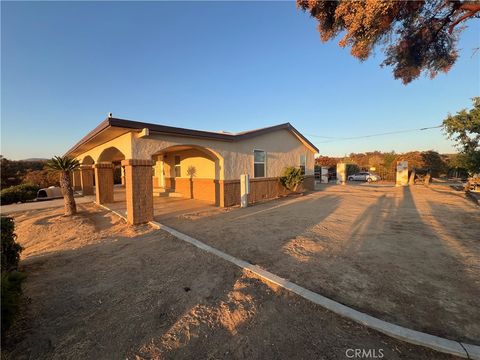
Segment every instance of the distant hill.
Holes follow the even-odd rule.
[[[26,158],[28,159],[23,159],[18,161],[25,161],[34,162],[38,162],[36,161],[41,162],[47,161],[50,159],[42,158]]]

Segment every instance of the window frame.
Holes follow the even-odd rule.
[[[266,178],[267,172],[266,164],[267,162],[267,153],[265,150],[259,149],[253,149],[253,178]],[[263,164],[264,173],[263,176],[256,176],[255,173],[255,165],[258,164]],[[255,152],[263,152],[264,154],[264,161],[262,162],[256,162],[255,159]]]
[[[174,178],[181,177],[181,159],[180,155],[174,155]],[[176,161],[178,157],[178,163],[177,165]],[[178,173],[179,175],[177,177],[177,170],[178,168]]]
[[[307,164],[307,153],[303,153],[305,154],[300,154],[300,161],[299,167],[302,171],[302,175],[304,175],[306,174]],[[302,168],[302,156],[304,159],[303,170]]]

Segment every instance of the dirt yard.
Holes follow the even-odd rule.
[[[236,209],[221,213],[191,214],[174,218],[158,218],[165,224],[199,239],[232,255],[248,261],[310,289],[357,309],[391,322],[418,330],[457,340],[480,344],[480,211],[478,207],[446,186],[433,186],[429,189],[419,185],[413,189],[374,185],[350,185],[346,186],[326,185],[319,191],[305,196],[268,202],[244,209]]]
[[[2,354],[8,359],[277,359],[345,359],[347,350],[356,348],[376,351],[377,357],[382,352],[387,359],[448,359],[452,357],[400,342],[346,320],[307,301],[257,279],[230,264],[185,243],[163,232],[144,227],[133,229],[111,214],[92,205],[81,205],[79,214],[72,219],[61,217],[61,209],[38,210],[16,215],[18,240],[25,248],[21,263],[28,276],[24,289],[27,300],[23,307],[23,314],[11,330]]]

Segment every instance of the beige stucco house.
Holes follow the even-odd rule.
[[[285,191],[278,182],[278,178],[286,166],[304,167],[305,171],[304,187],[312,190],[314,182],[314,155],[319,150],[289,123],[240,133],[214,132],[193,130],[108,117],[74,146],[65,154],[80,160],[81,168],[73,174],[74,187],[86,194],[93,194],[95,186],[96,200],[99,204],[113,202],[113,188],[115,179],[125,185],[128,221],[133,224],[150,221],[153,217],[153,197],[165,191],[171,191],[183,196],[212,202],[221,207],[240,204],[240,174],[249,174],[251,179],[250,202],[277,197]]]

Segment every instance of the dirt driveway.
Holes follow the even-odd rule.
[[[245,209],[234,209],[228,212],[199,214],[157,220],[235,256],[261,266],[274,273],[347,305],[394,323],[418,330],[457,340],[480,344],[480,212],[478,207],[447,187],[433,186],[429,189],[421,186],[412,189],[383,186],[347,186],[325,185],[319,191],[303,197],[289,198],[268,202]]]
[[[61,216],[61,209],[34,211],[16,215],[18,239],[25,248],[21,264],[28,275],[24,293],[29,299],[22,316],[12,329],[1,354],[8,359],[273,359],[345,359],[347,349],[363,349],[379,355],[381,351],[386,359],[452,359],[452,357],[398,341],[346,320],[303,299],[243,273],[236,267],[162,232],[147,227],[131,228],[113,215],[90,205],[79,205],[81,213],[70,220]]]

